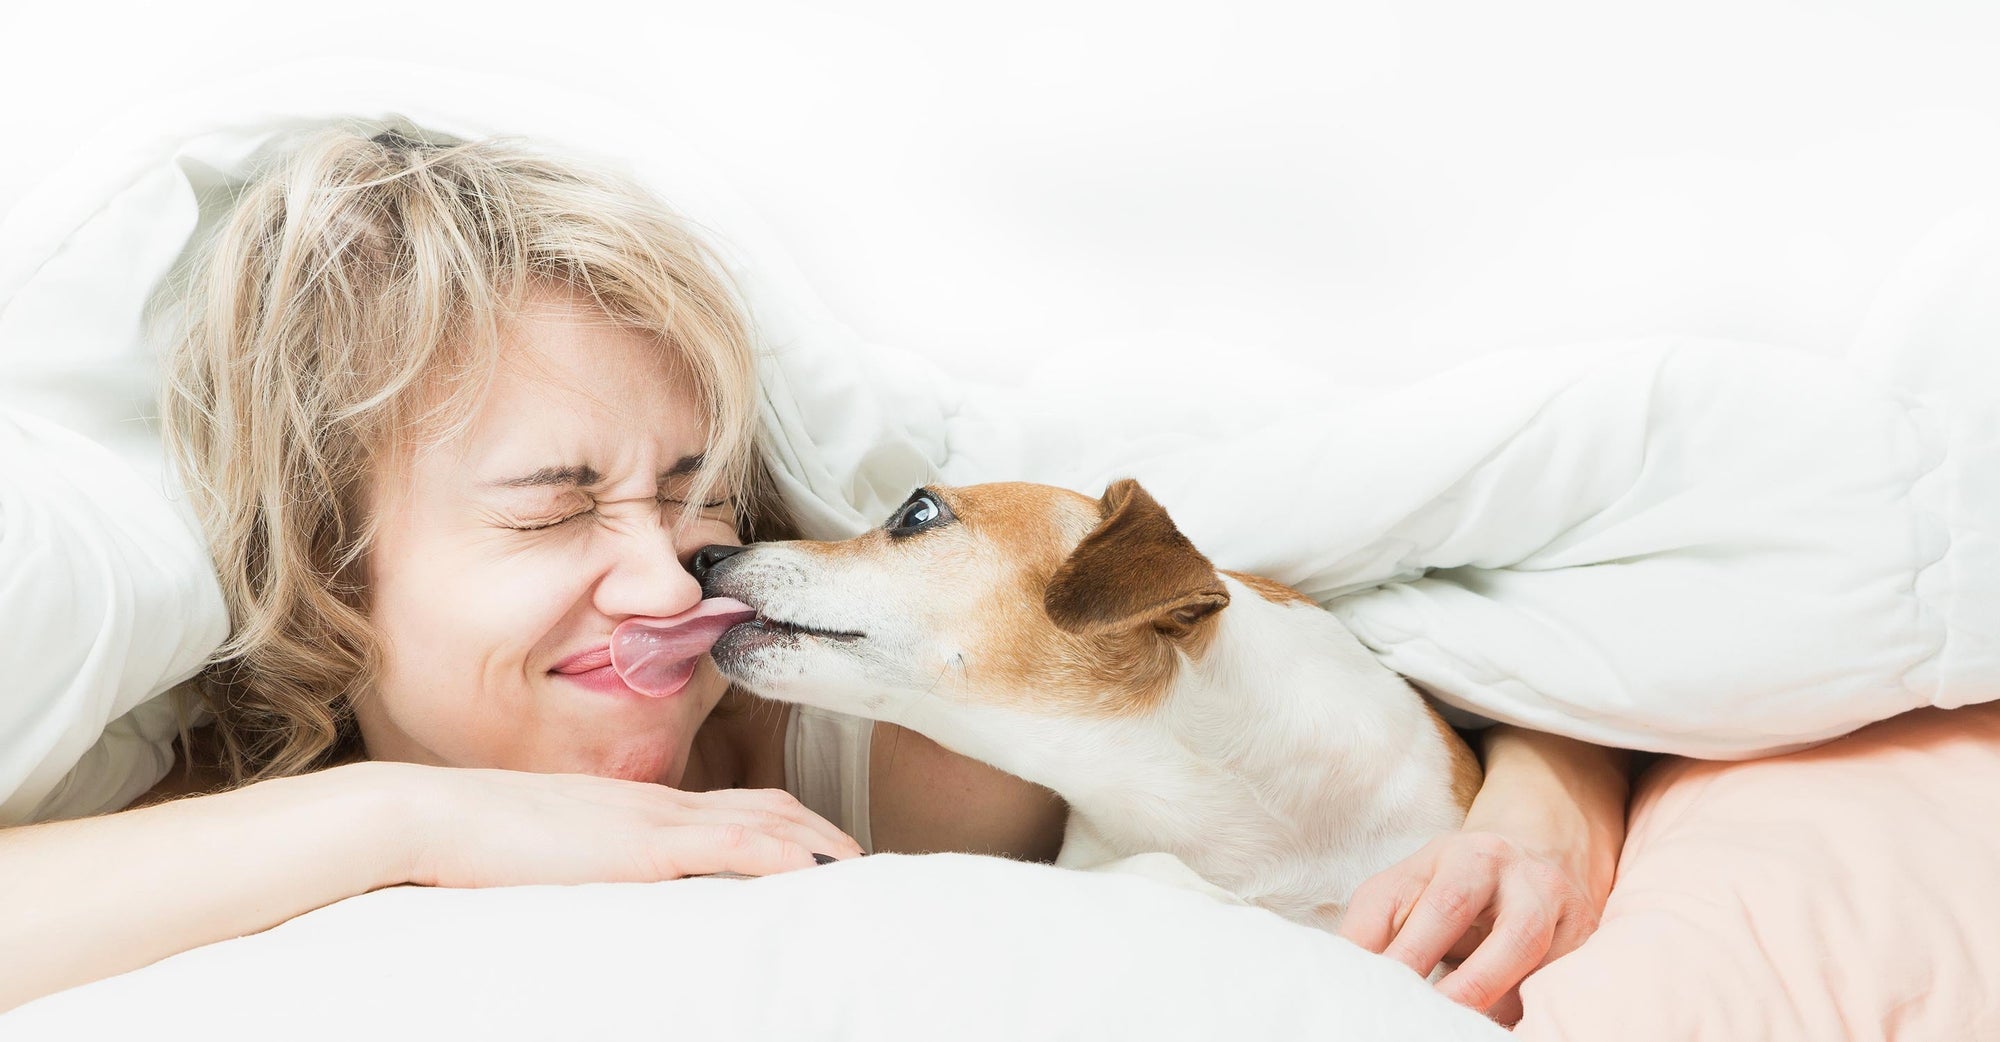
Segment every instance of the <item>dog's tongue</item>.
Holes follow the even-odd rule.
[[[707,598],[688,611],[673,617],[628,619],[613,631],[610,657],[617,673],[628,686],[646,695],[660,695],[676,689],[685,675],[682,668],[690,660],[707,653],[727,628],[756,617],[756,611],[746,604],[731,598]]]

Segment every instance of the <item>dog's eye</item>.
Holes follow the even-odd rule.
[[[930,493],[921,490],[912,495],[891,517],[886,527],[892,535],[906,535],[943,520],[949,520],[949,514],[939,500]]]

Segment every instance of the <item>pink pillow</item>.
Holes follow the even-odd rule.
[[[1919,710],[1806,752],[1748,763],[1666,760],[1638,781],[1619,876],[1598,932],[1586,945],[1535,975],[1523,987],[1525,1014],[1516,1034],[1531,1040],[1791,1040],[1825,1042],[1847,1039],[2000,1040],[2000,703],[1949,711]]]

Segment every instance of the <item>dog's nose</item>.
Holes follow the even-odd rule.
[[[746,547],[732,545],[716,544],[703,547],[695,554],[690,564],[690,572],[696,580],[705,586],[714,567],[729,557],[742,552]]]

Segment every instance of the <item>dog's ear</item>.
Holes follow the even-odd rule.
[[[1096,634],[1148,624],[1167,637],[1179,639],[1229,603],[1229,595],[1212,565],[1175,526],[1165,511],[1136,481],[1125,479],[1111,484],[1100,501],[1101,521],[1058,568],[1045,593],[1045,610],[1059,628],[1076,634]]]

